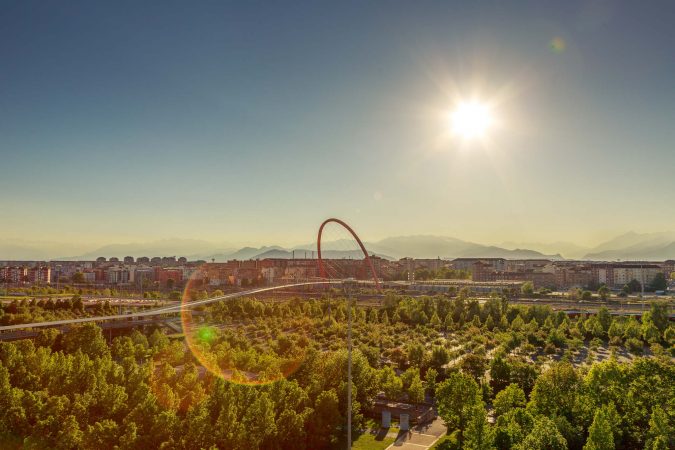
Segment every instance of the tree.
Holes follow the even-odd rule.
[[[518,331],[522,330],[525,325],[525,323],[521,315],[519,314],[512,320],[511,325],[512,330],[517,331]]]
[[[545,416],[539,416],[535,418],[532,430],[522,442],[513,448],[519,450],[568,450],[567,441],[561,434],[552,420]]]
[[[487,318],[484,325],[485,327],[486,328],[491,331],[494,329],[494,325],[495,326],[493,317],[491,315],[487,317]]]
[[[455,324],[453,318],[453,314],[452,312],[448,312],[444,321],[444,326],[445,330],[452,330],[455,328]]]
[[[440,319],[435,310],[431,317],[429,322],[432,327],[436,329],[440,329],[441,323]]]
[[[605,301],[609,298],[610,294],[610,290],[607,286],[606,284],[602,284],[598,289],[597,292],[599,297],[604,301]]]
[[[424,386],[418,374],[417,374],[413,378],[408,389],[408,396],[410,401],[414,403],[419,403],[423,402],[425,397]]]
[[[148,339],[148,343],[154,351],[160,351],[169,345],[169,340],[167,336],[162,332],[158,329],[155,329]]]
[[[529,396],[534,387],[539,374],[538,370],[534,365],[519,361],[510,361],[511,382],[519,385],[524,390],[525,394]]]
[[[433,368],[440,370],[444,365],[448,363],[449,359],[449,354],[446,348],[442,346],[434,346],[432,350],[430,363]]]
[[[408,360],[410,365],[416,367],[420,368],[423,363],[425,354],[425,350],[423,345],[419,343],[413,343],[408,348]]]
[[[623,331],[623,336],[625,340],[633,338],[633,339],[639,337],[641,334],[641,330],[640,325],[634,317],[630,317],[624,324]]]
[[[511,367],[507,360],[500,355],[498,355],[490,362],[490,382],[493,392],[498,393],[507,386],[508,386],[511,380]]]
[[[589,429],[589,436],[582,450],[614,450],[615,448],[614,439],[612,429],[612,425],[608,416],[607,408],[600,408],[595,414],[592,425]]]
[[[439,414],[450,430],[459,430],[459,438],[460,446],[462,446],[464,441],[464,432],[473,413],[475,408],[480,404],[481,400],[480,389],[478,385],[470,376],[460,373],[452,373],[445,381],[438,385],[436,392],[436,396]]]
[[[534,420],[531,414],[525,408],[515,408],[497,417],[495,433],[495,446],[500,450],[513,448],[523,441],[533,428]]]
[[[277,421],[277,428],[278,432],[277,437],[279,445],[283,449],[293,449],[304,450],[306,447],[305,443],[306,439],[306,434],[305,430],[304,417],[291,409],[284,409]]]
[[[106,419],[98,422],[93,425],[89,425],[84,433],[82,444],[84,448],[113,448],[116,446],[120,433],[118,425],[114,420]]]
[[[74,328],[63,336],[63,347],[66,352],[73,353],[78,350],[92,358],[102,357],[109,354],[108,347],[102,333],[101,328],[92,323],[88,323]]]
[[[671,325],[669,326],[668,326],[664,332],[664,339],[668,344],[672,346],[675,345],[675,326]]]
[[[526,296],[530,296],[533,295],[534,291],[534,286],[532,282],[530,281],[526,281],[521,287],[521,293]]]
[[[57,443],[56,449],[67,449],[78,448],[83,436],[83,434],[79,427],[77,420],[74,415],[68,415],[60,426],[60,430],[57,435],[56,439]]]
[[[436,381],[438,374],[437,370],[433,368],[431,368],[427,370],[425,377],[425,389],[432,394],[435,392],[436,388]]]
[[[627,284],[628,288],[628,293],[638,292],[642,290],[642,286],[640,282],[637,279],[633,279]]]
[[[495,414],[498,416],[502,415],[515,408],[525,407],[526,403],[526,399],[524,391],[516,384],[511,384],[496,395],[493,405],[495,409]]]
[[[673,428],[670,426],[668,416],[664,410],[659,406],[655,406],[652,411],[651,417],[649,423],[649,428],[645,445],[645,449],[650,450],[663,450],[671,448],[675,445],[675,434]]]
[[[668,285],[665,275],[663,272],[658,272],[652,282],[650,286],[652,290],[657,291],[664,291],[667,289]]]
[[[59,335],[61,334],[58,329],[52,328],[48,328],[39,331],[38,335],[35,340],[35,344],[39,346],[47,347],[51,348],[55,343]]]
[[[246,431],[245,448],[259,448],[267,438],[276,434],[276,426],[274,420],[274,412],[272,402],[266,392],[263,392],[258,395],[250,406],[246,410],[246,412],[241,420]],[[319,404],[319,399],[324,400],[320,394],[317,400],[317,409],[321,406],[326,408],[326,410],[320,409],[319,415],[326,412],[331,415],[324,418],[330,419],[335,416],[336,411],[335,409],[337,398],[332,396],[323,404]],[[340,417],[338,412],[336,417]]]
[[[318,395],[316,400],[313,413],[310,419],[308,434],[311,438],[311,443],[310,448],[319,448],[324,447],[329,443],[337,425],[341,422],[341,417],[337,393],[333,390],[323,391]]]
[[[623,335],[623,328],[621,324],[617,321],[615,320],[614,322],[613,320],[608,332],[609,339],[616,342],[621,343],[621,339]]]
[[[612,321],[612,317],[609,312],[607,308],[603,306],[599,310],[597,314],[598,321],[599,321],[604,331],[607,332],[609,329],[611,325]]]
[[[465,439],[466,439],[464,448],[468,450],[493,450],[494,435],[493,430],[488,423],[486,411],[483,403],[479,402],[472,410],[470,419],[467,426]]]
[[[571,364],[566,362],[560,362],[552,365],[538,377],[531,395],[531,399],[528,408],[532,408],[535,413],[548,416],[561,415],[573,420],[573,414],[577,398],[577,393],[580,387],[580,380],[578,375]]]
[[[80,284],[85,282],[85,278],[83,273],[79,271],[72,275],[72,282],[76,284]]]
[[[461,370],[465,373],[469,374],[477,381],[482,378],[484,374],[487,367],[487,362],[485,357],[474,353],[470,353],[465,356],[462,360],[461,365]]]
[[[667,303],[651,302],[650,307],[649,316],[656,327],[662,332],[668,327],[669,323],[669,309]]]
[[[386,397],[390,399],[394,400],[398,399],[401,395],[403,387],[402,380],[398,377],[394,371],[389,365],[380,370],[380,387],[384,392]]]
[[[651,343],[658,343],[661,339],[661,334],[658,329],[654,324],[652,320],[645,318],[642,325],[641,330],[642,337],[644,341]]]

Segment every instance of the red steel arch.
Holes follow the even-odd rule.
[[[348,224],[341,220],[336,218],[328,218],[321,225],[318,232],[317,245],[319,272],[320,277],[325,278],[327,277],[325,268],[322,257],[321,248],[321,238],[324,227],[329,223],[333,222],[340,225],[350,232],[360,247],[364,255],[366,261],[371,270],[375,285],[378,290],[380,289],[380,284],[373,264],[363,243],[355,232]]]

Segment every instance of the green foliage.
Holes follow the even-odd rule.
[[[596,413],[594,417],[593,422],[589,429],[589,436],[582,450],[614,450],[615,446],[612,429],[612,425],[607,408],[601,408]]]
[[[649,423],[649,430],[647,434],[647,440],[645,445],[645,449],[650,450],[657,450],[672,448],[675,444],[675,431],[669,422],[672,421],[661,407],[657,406],[652,410],[652,414]]]
[[[427,372],[425,376],[425,386],[428,392],[433,393],[431,394],[435,393],[436,387],[436,381],[438,376],[438,372],[434,368],[430,368]]]
[[[581,384],[581,380],[571,364],[564,362],[552,364],[549,369],[544,372],[538,377],[533,390],[528,408],[531,408],[534,414],[539,414],[549,416],[563,416],[569,419],[573,418],[577,399],[577,395]]]
[[[71,353],[80,351],[91,358],[99,357],[109,354],[108,347],[99,327],[92,323],[88,323],[78,326],[66,333],[63,337],[62,343],[64,351]]]
[[[490,384],[493,390],[493,392],[498,393],[507,386],[508,386],[511,380],[511,367],[507,360],[500,355],[498,355],[490,362]]]
[[[464,441],[464,432],[470,420],[475,413],[475,409],[481,402],[479,385],[469,376],[459,373],[452,373],[446,380],[438,385],[436,392],[436,396],[439,414],[448,426],[449,430],[459,430],[459,440],[461,446]]]
[[[470,418],[466,429],[465,438],[465,443],[464,448],[468,450],[489,450],[493,449],[494,437],[494,431],[487,421],[487,416],[485,408],[482,402],[480,402],[472,409]]]
[[[505,414],[511,410],[517,408],[524,408],[526,404],[526,398],[522,388],[516,384],[511,384],[496,395],[493,405],[495,410],[495,414],[498,416]]]
[[[494,444],[499,449],[510,449],[523,441],[527,435],[531,432],[534,422],[532,415],[525,408],[515,408],[497,417]]]
[[[668,304],[656,302],[652,302],[650,305],[650,311],[645,316],[649,318],[654,324],[660,332],[663,332],[669,324],[669,317]]]
[[[472,376],[476,381],[480,380],[483,376],[487,367],[487,362],[485,357],[474,353],[470,353],[463,358],[461,364],[461,370],[465,373]]]
[[[566,450],[568,447],[565,439],[558,430],[555,423],[546,416],[539,416],[534,419],[534,424],[532,430],[521,443],[513,447],[516,450]]]
[[[445,347],[439,346],[434,346],[432,350],[431,355],[430,363],[431,367],[437,370],[441,370],[442,366],[448,363],[449,359],[449,354]]]
[[[379,380],[379,385],[383,391],[386,397],[393,400],[397,399],[401,396],[403,388],[403,384],[402,380],[398,377],[392,368],[387,366],[380,371]]]
[[[651,290],[658,291],[664,291],[667,289],[668,285],[665,274],[662,272],[658,272],[652,282],[650,286]]]
[[[224,327],[206,326],[210,336],[202,342],[205,354],[224,365],[235,360],[238,371],[250,370],[272,379],[287,356],[299,355],[299,366],[288,378],[260,386],[244,386],[220,380],[203,369],[181,339],[169,338],[158,329],[118,336],[108,346],[99,328],[92,325],[76,327],[63,334],[56,330],[43,329],[34,340],[0,343],[0,436],[15,434],[26,448],[223,448],[318,449],[335,447],[346,432],[346,301],[333,301],[328,315],[328,302],[302,299],[271,303],[244,298],[205,306],[198,318],[206,324],[223,323]],[[608,428],[616,448],[672,448],[672,404],[675,370],[658,343],[673,345],[675,328],[667,322],[667,308],[654,304],[641,321],[610,316],[606,310],[576,320],[547,307],[510,305],[495,293],[481,306],[467,290],[457,297],[439,296],[406,297],[389,294],[382,309],[355,307],[353,329],[353,428],[356,434],[363,426],[363,418],[379,391],[394,399],[421,401],[426,393],[434,393],[441,417],[449,423],[450,434],[443,444],[449,448],[563,448],[581,449],[585,443],[595,449],[608,441]],[[593,339],[592,345],[624,340],[635,352],[650,348],[659,357],[642,357],[622,364],[614,359],[574,369],[575,351],[585,346],[583,338]],[[78,315],[77,296],[51,303],[18,301],[3,306],[0,320],[22,320],[32,314]],[[543,345],[566,350],[565,362],[552,362],[559,357],[541,356]],[[484,404],[494,405],[496,425],[487,424]],[[392,367],[405,370],[399,377]],[[489,385],[484,378],[489,368]]]
[[[526,281],[521,287],[521,293],[526,296],[531,296],[534,292],[534,287],[532,282],[530,281]]]

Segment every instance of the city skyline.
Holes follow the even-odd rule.
[[[450,236],[481,243],[570,241],[586,247],[626,232],[656,232],[674,229],[675,211],[666,207],[675,186],[672,118],[675,113],[672,49],[671,3],[635,5],[599,1],[550,6],[528,1],[508,8],[485,3],[429,4],[424,10],[401,4],[382,6],[351,3],[317,6],[311,4],[269,5],[263,10],[252,5],[115,4],[44,5],[24,2],[3,6],[1,56],[6,62],[0,94],[8,108],[0,109],[2,213],[4,238],[99,245],[177,237],[254,245],[291,245],[308,241],[321,219],[332,216],[347,219],[368,240],[419,234]],[[476,97],[492,105],[498,124],[485,141],[464,143],[447,135],[447,116],[455,105]]]

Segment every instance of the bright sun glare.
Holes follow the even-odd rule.
[[[491,126],[493,119],[490,109],[485,104],[475,101],[460,103],[455,110],[451,113],[450,122],[452,133],[457,135],[464,139],[471,139],[484,137],[486,132]]]

